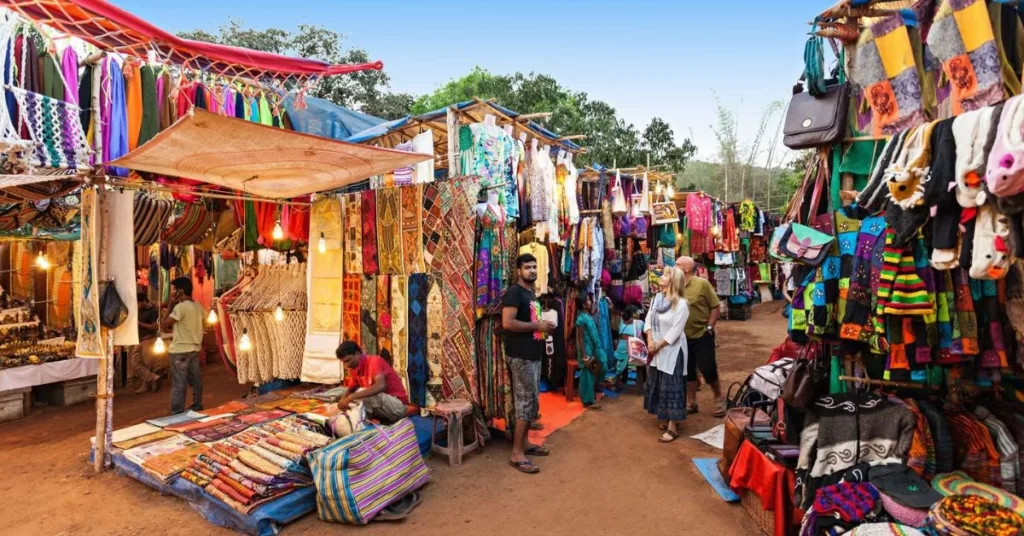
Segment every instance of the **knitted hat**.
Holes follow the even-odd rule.
[[[958,222],[961,215],[961,208],[954,195],[950,195],[950,190],[956,188],[955,164],[956,160],[956,147],[953,132],[953,118],[938,122],[932,130],[930,174],[930,178],[925,185],[925,200],[930,216],[936,221],[940,220]],[[956,243],[951,245],[947,240],[941,240],[941,248],[937,236],[931,256],[932,267],[939,270],[948,270],[958,266],[961,233],[956,232]]]
[[[880,493],[880,498],[885,511],[896,521],[902,524],[913,527],[924,527],[928,513],[928,509],[914,508],[904,505],[884,493]]]
[[[969,274],[974,279],[996,280],[1004,278],[1008,272],[1010,265],[1015,259],[1010,247],[1010,237],[1009,218],[997,212],[995,206],[990,203],[979,207],[973,245],[973,254]]]
[[[870,482],[877,488],[902,505],[913,508],[926,509],[942,499],[941,495],[931,488],[926,481],[907,467],[901,464],[889,464],[872,467],[869,473]]]
[[[983,483],[974,480],[961,470],[955,472],[936,475],[932,482],[932,487],[941,494],[949,496],[956,495],[968,495],[977,496],[991,501],[1003,507],[1009,508],[1024,517],[1024,500],[1002,489]]]
[[[902,149],[885,170],[884,179],[889,191],[889,199],[904,209],[909,209],[923,204],[924,194],[924,185],[928,176],[931,157],[930,148],[931,132],[935,122],[912,128],[904,143]]]
[[[996,135],[988,160],[986,183],[992,194],[999,197],[1008,197],[1024,191],[1024,139],[1022,139],[1022,121],[1024,121],[1024,97],[1018,96],[1012,98],[1005,102],[1001,113]]]
[[[925,536],[922,532],[910,527],[893,523],[871,523],[860,525],[847,533],[847,536]]]
[[[868,483],[841,483],[834,485],[822,487],[816,491],[813,506],[814,511],[820,516],[836,516],[844,522],[860,522],[875,511],[879,496],[878,490],[872,485]]]
[[[1001,110],[1001,106],[988,107],[962,114],[955,119],[953,125],[953,133],[956,144],[956,197],[960,205],[965,208],[972,208],[977,206],[982,183],[981,179],[988,157],[987,147],[992,147],[987,138],[990,133],[994,136],[994,125],[998,124],[996,112]]]
[[[933,533],[941,536],[948,535],[972,535],[1013,536],[1024,534],[1024,517],[1010,509],[982,497],[973,495],[952,495],[935,504],[928,513],[927,526]]]
[[[869,177],[867,185],[858,195],[855,200],[858,206],[862,207],[870,212],[877,212],[884,208],[887,190],[883,177],[890,163],[900,151],[907,135],[907,131],[901,131],[888,140],[874,169]]]

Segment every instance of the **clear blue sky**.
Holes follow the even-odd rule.
[[[769,3],[751,0],[656,1],[652,0],[542,2],[523,0],[517,2],[357,0],[168,0],[111,0],[115,4],[163,28],[174,32],[199,28],[213,31],[233,17],[254,28],[278,27],[292,30],[299,24],[320,24],[347,36],[347,45],[366,49],[373,58],[382,60],[395,90],[423,94],[479,65],[495,73],[536,72],[552,75],[565,86],[611,104],[627,120],[642,128],[655,115],[669,121],[679,140],[691,133],[702,159],[715,158],[715,139],[710,127],[715,118],[715,94],[739,116],[741,140],[750,138],[764,106],[773,99],[787,99],[802,67],[802,53],[810,18],[833,3],[829,0],[795,0]]]

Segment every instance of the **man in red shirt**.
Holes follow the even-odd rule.
[[[344,341],[336,351],[336,355],[343,363],[346,370],[346,378],[344,383],[349,389],[348,393],[339,401],[338,408],[343,411],[348,409],[352,403],[358,401],[362,402],[368,417],[378,420],[386,424],[391,424],[403,418],[406,414],[406,407],[409,402],[408,394],[400,378],[386,361],[377,355],[365,355],[358,344],[352,341]]]

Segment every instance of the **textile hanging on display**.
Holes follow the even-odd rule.
[[[980,0],[962,1],[940,1],[927,37],[927,49],[942,65],[942,69],[949,81],[952,115],[992,105],[1004,99],[999,54],[986,2]]]
[[[483,214],[478,217],[476,249],[476,260],[473,271],[476,276],[476,315],[478,319],[483,317],[489,304],[500,297],[505,287],[505,261],[507,257],[504,228],[506,223],[504,210],[499,206],[488,203],[485,207]]]
[[[246,330],[252,343],[252,350],[236,352],[239,383],[253,382],[260,384],[276,379],[300,379],[304,362],[303,337],[307,329],[308,302],[307,295],[308,280],[306,264],[297,264],[262,266],[246,292],[239,295],[229,307],[229,314],[237,349],[242,335],[241,329],[234,329],[235,323]],[[284,319],[278,322],[273,311],[279,306],[284,309]]]
[[[423,186],[422,232],[423,240],[423,256],[425,271],[438,277],[441,272],[441,258],[439,254],[441,246],[441,207],[438,198],[439,187],[435,182]]]
[[[413,274],[408,277],[408,308],[407,312],[408,354],[407,370],[408,374],[410,402],[421,407],[426,407],[427,361],[428,346],[427,309],[427,299],[431,284],[431,278],[426,274]]]
[[[361,345],[361,332],[362,328],[361,315],[361,304],[362,276],[358,274],[354,274],[346,273],[343,277],[343,298],[342,333],[344,341],[351,341]]]
[[[429,183],[434,181],[434,159],[427,159],[419,163],[414,166],[413,183]],[[411,142],[412,146],[412,151],[421,154],[433,154],[434,143],[432,130],[428,129],[413,138]]]
[[[374,190],[365,190],[359,194],[361,198],[362,236],[362,259],[363,273],[370,275],[376,275],[379,269],[377,243],[376,195]]]
[[[89,166],[89,148],[79,118],[81,111],[77,106],[12,86],[9,90],[17,100],[21,117],[30,137],[36,144],[33,155],[36,160],[33,164],[51,168],[83,169]]]
[[[389,362],[392,362],[393,351],[392,336],[391,309],[391,287],[390,276],[378,276],[376,279],[377,291],[376,289],[377,309],[377,342],[378,352],[380,356]]]
[[[409,357],[408,346],[409,342],[408,321],[408,276],[392,276],[391,281],[391,329],[392,351],[392,366],[404,384],[407,394],[409,391],[409,380],[408,369]]]
[[[339,383],[342,378],[341,365],[335,354],[342,332],[342,287],[344,261],[342,245],[342,216],[340,199],[334,196],[317,198],[311,207],[309,244],[315,244],[323,235],[326,247],[323,253],[315,252],[308,255],[307,286],[309,303],[307,317],[307,328],[303,353],[301,380],[305,382],[322,383]]]
[[[379,269],[381,275],[400,275],[404,273],[404,257],[402,251],[401,212],[401,196],[399,188],[380,188],[376,191],[377,201],[377,234]]]
[[[423,205],[422,198],[423,188],[420,184],[399,189],[401,193],[401,220],[404,273],[409,274],[425,272],[423,250],[421,209]]]
[[[864,28],[857,42],[852,62],[858,66],[850,74],[850,79],[863,89],[873,115],[872,136],[879,137],[896,133],[924,122],[924,107],[921,82],[907,25],[899,14],[878,18],[871,24]]]
[[[77,314],[78,337],[75,356],[89,358],[104,358],[106,353],[106,345],[101,336],[99,301],[100,294],[99,277],[99,245],[98,234],[102,229],[98,222],[99,207],[95,190],[86,187],[81,194],[81,237],[83,260],[78,278],[82,285],[82,297],[80,310]]]
[[[488,314],[477,323],[475,345],[479,368],[478,398],[484,419],[503,419],[507,424],[506,429],[511,430],[510,424],[514,422],[511,387],[511,379],[506,361],[502,338],[496,333],[502,318],[497,314]]]
[[[153,244],[159,241],[161,233],[167,225],[168,220],[173,212],[174,204],[169,200],[157,199],[144,193],[137,193],[135,201],[133,218],[135,231],[134,241],[135,245],[144,246]]]
[[[71,326],[71,321],[73,301],[73,289],[77,286],[73,284],[74,274],[77,273],[73,251],[75,242],[54,242],[47,244],[47,255],[54,259],[58,259],[47,273],[48,301],[46,325],[53,329],[63,329]]]
[[[101,114],[103,127],[103,162],[108,163],[128,153],[127,126],[127,119],[125,113],[125,100],[124,79],[117,61],[108,56],[103,59],[103,74],[101,78]],[[107,172],[113,175],[124,177],[128,176],[128,170],[122,167],[107,166]]]
[[[130,191],[105,191],[100,208],[106,244],[106,272],[102,275],[105,280],[113,279],[113,283],[122,301],[127,308],[128,315],[122,324],[113,330],[113,345],[118,346],[130,346],[139,344],[138,329],[138,311],[134,250],[133,206],[134,194]]]
[[[203,202],[185,204],[183,213],[164,229],[162,241],[168,244],[178,246],[185,246],[197,244],[206,234],[214,222],[214,216],[206,207]]]
[[[440,280],[435,277],[430,279],[430,288],[427,295],[426,313],[427,333],[427,367],[426,400],[425,407],[433,407],[438,400],[443,400],[442,383],[443,370],[441,364],[443,356],[443,338],[446,322],[443,315],[443,300]]]
[[[345,269],[346,274],[354,275],[363,273],[362,260],[363,256],[362,239],[362,222],[361,213],[362,199],[360,193],[354,193],[341,196],[343,208],[344,226],[343,224]]]
[[[375,276],[363,276],[361,280],[361,323],[360,327],[361,331],[361,346],[365,353],[372,355],[379,355],[377,347],[377,286]]]
[[[443,279],[441,283],[444,287],[442,309],[445,322],[445,330],[443,335],[442,388],[444,399],[459,398],[475,401],[476,368],[474,358],[474,246],[472,207],[480,188],[479,179],[475,177],[452,178],[442,184],[438,196],[442,209],[442,241],[445,245],[442,260]]]

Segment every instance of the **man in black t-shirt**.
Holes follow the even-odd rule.
[[[155,391],[159,389],[160,377],[147,367],[144,360],[144,347],[152,345],[158,335],[159,329],[158,323],[159,311],[149,300],[146,292],[137,292],[138,306],[138,324],[139,344],[131,348],[129,356],[129,369],[132,375],[140,385],[136,391],[137,395],[150,390]]]
[[[507,290],[503,299],[502,326],[505,331],[504,344],[512,383],[515,414],[514,439],[510,465],[525,473],[536,473],[540,471],[526,456],[547,456],[550,451],[543,447],[528,445],[527,438],[530,424],[537,419],[539,407],[539,383],[545,335],[553,331],[555,326],[541,319],[541,307],[534,290],[537,274],[537,262],[535,257],[529,254],[522,254],[516,260],[518,282]]]

